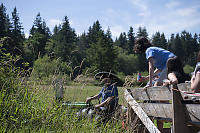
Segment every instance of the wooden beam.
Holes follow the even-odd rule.
[[[135,100],[150,100],[154,101],[152,100],[164,101],[171,100],[172,98],[172,96],[170,88],[164,87],[152,87],[145,89],[141,88],[137,88],[131,89],[132,96],[133,96]]]
[[[192,120],[191,119],[188,112],[186,106],[180,102],[184,99],[182,97],[180,91],[178,91],[178,87],[177,84],[174,84],[173,86],[172,84],[173,96],[172,104],[173,108],[173,133],[191,133],[195,132],[191,129],[193,128],[188,127],[187,124],[187,123]]]
[[[158,117],[166,119],[172,119],[173,117],[173,113],[172,104],[164,103],[138,103],[142,108],[147,115],[149,116]],[[185,104],[185,105],[187,108],[189,115],[191,119],[191,121],[195,122],[199,122],[200,124],[200,104]]]
[[[147,129],[150,133],[160,133],[160,131],[158,129],[151,120],[140,106],[134,99],[128,91],[129,90],[125,90],[125,98],[128,103],[140,119],[143,123]]]
[[[134,97],[135,100],[156,100],[160,101],[165,100],[172,100],[172,92],[170,88],[168,87],[163,86],[159,86],[157,87],[150,87],[145,90],[142,88],[132,88],[130,89],[133,97]],[[190,83],[180,83],[182,84],[178,84],[178,86],[179,90],[184,91],[191,92],[190,85]]]

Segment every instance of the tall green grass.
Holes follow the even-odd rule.
[[[61,103],[55,102],[54,89],[51,84],[47,85],[41,85],[41,83],[33,82],[24,78],[23,76],[26,72],[22,68],[18,68],[13,65],[14,59],[9,55],[4,54],[4,61],[1,57],[1,63],[0,74],[0,131],[3,132],[77,132],[96,132],[97,130],[101,132],[121,132],[121,121],[110,122],[105,126],[96,127],[95,122],[92,122],[85,118],[80,120],[76,114],[78,111],[78,109],[67,107],[63,107]],[[64,101],[69,101],[73,102],[78,101],[85,101],[86,97],[93,95],[99,92],[100,88],[95,86],[79,85],[75,85],[73,86],[64,86],[65,95],[64,96]]]

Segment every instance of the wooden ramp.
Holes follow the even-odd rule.
[[[129,125],[134,129],[132,130],[138,130],[138,132],[144,132],[157,133],[164,132],[183,133],[194,133],[200,130],[200,94],[194,93],[196,94],[190,93],[189,84],[183,83],[185,84],[180,84],[169,87],[153,87],[146,89],[141,88],[129,89],[125,90],[125,98],[128,104],[128,121]],[[164,121],[171,121],[173,124],[172,129],[164,129],[161,127],[157,128],[154,124],[153,120]]]

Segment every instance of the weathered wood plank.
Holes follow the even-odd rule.
[[[193,129],[187,126],[187,122],[190,121],[191,121],[191,119],[187,110],[186,105],[182,104],[181,102],[183,99],[181,95],[180,91],[178,91],[178,87],[175,83],[175,85],[172,85],[172,88],[173,92],[172,90],[173,96],[172,102],[173,116],[173,132],[176,133],[187,133],[194,132]]]
[[[146,89],[140,88],[135,88],[130,89],[133,96],[135,100],[153,100],[151,101],[157,100],[159,101],[172,100],[172,96],[171,89],[168,87],[162,86],[158,86],[160,87],[150,87]],[[186,91],[190,93],[191,91],[190,87],[190,83],[180,83],[182,84],[178,84],[179,90],[182,91]]]
[[[173,115],[172,104],[162,103],[139,103],[139,104],[148,116],[158,117],[168,119],[172,119],[173,117]],[[200,104],[186,104],[186,106],[192,121],[195,122],[199,122],[200,124]]]
[[[190,90],[190,85],[192,84],[189,83],[180,83],[182,84],[177,84],[179,90],[182,91],[192,92],[191,88]]]
[[[125,98],[128,103],[132,108],[137,115],[146,127],[149,132],[152,133],[160,133],[160,132],[151,120],[140,106],[133,98],[130,93],[126,90],[125,91]]]
[[[165,87],[151,87],[146,89],[140,88],[131,89],[131,92],[135,100],[161,100],[159,101],[167,100],[171,100],[172,98],[171,94],[171,90],[169,88]]]
[[[139,104],[146,113],[148,116],[158,117],[167,118],[171,118],[172,120],[172,106],[171,104],[157,103],[139,103]]]

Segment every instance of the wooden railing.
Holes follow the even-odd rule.
[[[200,94],[196,93],[190,93],[191,91],[189,88],[190,85],[187,83],[182,83],[184,84],[173,85],[170,87],[153,87],[145,89],[142,88],[128,89],[125,90],[125,98],[128,104],[128,115],[127,119],[129,126],[131,126],[134,131],[140,132],[161,133],[159,132],[188,133],[194,133],[200,130]],[[172,128],[167,128],[159,127],[159,123],[156,127],[153,121],[158,121],[158,123],[163,122],[172,122]]]

